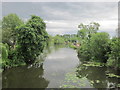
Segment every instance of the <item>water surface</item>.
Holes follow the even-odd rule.
[[[83,66],[77,56],[77,54],[76,50],[72,50],[74,49],[63,47],[65,48],[53,47],[49,48],[47,48],[47,50],[40,56],[38,61],[40,61],[39,63],[31,65],[32,66],[23,66],[9,69],[4,71],[2,79],[3,79],[3,88],[61,88],[59,87],[68,88],[113,88],[111,87],[115,88],[118,82],[118,78],[110,78],[106,76],[106,73],[110,72],[115,74],[119,72],[116,71],[105,67],[89,67]]]

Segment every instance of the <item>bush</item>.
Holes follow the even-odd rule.
[[[90,54],[90,48],[89,41],[86,39],[87,40],[83,40],[81,45],[79,49],[78,50],[78,57],[79,57],[81,61],[89,61],[90,60],[90,56],[91,52]]]
[[[110,52],[109,41],[109,35],[106,33],[103,32],[101,33],[92,34],[92,35],[90,39],[87,39],[83,40],[82,44],[79,49],[78,51],[78,55],[80,58],[81,59],[84,61],[84,60],[89,61],[102,62],[106,63],[108,58],[107,54]]]
[[[6,47],[8,46],[5,44],[0,43],[0,50],[1,56],[0,54],[1,61],[0,62],[0,66],[4,68],[7,67],[8,67],[9,62],[8,57],[8,49]]]
[[[2,67],[4,69],[16,66],[23,64],[24,62],[18,60],[17,55],[17,54],[16,50],[12,50],[14,49],[10,50],[7,48],[10,47],[6,44],[1,44],[3,43],[0,44],[1,48],[0,47],[1,56],[2,56],[0,60],[1,60],[0,63],[0,67]]]
[[[109,66],[120,67],[120,60],[119,62],[120,58],[120,38],[113,38],[111,41],[111,46],[110,44],[111,50],[111,51],[109,55],[109,59],[107,61],[107,65]]]
[[[91,57],[93,58],[90,58],[94,61],[96,61],[106,63],[108,58],[107,54],[110,52],[109,39],[109,34],[107,33],[102,32],[100,33],[93,34],[90,40],[90,45]]]

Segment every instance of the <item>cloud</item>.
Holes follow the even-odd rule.
[[[100,23],[101,27],[100,26],[100,31],[104,31],[110,33],[111,35],[115,35],[115,29],[117,28],[118,14],[118,3],[116,2],[79,2],[38,2],[22,2],[16,3],[18,2],[10,3],[4,2],[2,8],[3,6],[3,16],[4,16],[10,13],[15,13],[22,18],[25,19],[25,20],[30,18],[30,15],[34,14],[40,16],[46,22],[47,26],[47,31],[51,34],[53,35],[54,34],[75,33],[77,33],[78,28],[76,27],[81,23],[89,24],[89,23],[94,21]],[[114,34],[111,34],[112,33]]]

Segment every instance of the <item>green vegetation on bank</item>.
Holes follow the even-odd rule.
[[[1,46],[0,50],[2,58],[2,65],[1,65],[3,69],[18,66],[28,64],[30,64],[34,62],[38,56],[39,55],[42,53],[48,39],[49,38],[47,33],[46,30],[46,25],[42,19],[38,16],[32,15],[30,19],[27,22],[23,23],[23,21],[15,14],[10,14],[7,16],[3,17],[2,24],[2,28],[3,33]]]
[[[97,27],[95,23],[95,25],[91,25],[91,22],[89,25],[85,25],[81,24],[82,29],[81,27],[80,30],[77,32],[83,32],[83,28],[84,30],[84,34],[79,34],[81,38],[82,37],[81,41],[81,45],[79,49],[78,50],[78,57],[79,57],[81,61],[94,62],[104,63],[107,67],[108,66],[116,68],[119,68],[120,66],[120,61],[119,63],[120,57],[120,39],[119,37],[115,37],[111,39],[110,38],[109,34],[105,32],[97,32],[100,25],[97,24]]]
[[[91,22],[90,24],[86,25],[82,24],[78,25],[79,30],[78,30],[77,34],[68,34],[52,36],[48,35],[48,34],[46,31],[46,24],[43,19],[42,19],[38,16],[32,15],[30,19],[29,20],[25,22],[21,19],[15,14],[10,14],[8,15],[3,17],[2,22],[2,31],[3,33],[2,38],[2,42],[0,45],[1,46],[0,50],[2,58],[2,62],[0,62],[0,63],[3,68],[7,68],[17,66],[34,63],[37,57],[42,53],[45,46],[48,45],[48,42],[52,43],[52,45],[57,45],[62,44],[66,45],[71,48],[76,49],[78,52],[78,56],[80,59],[80,61],[90,62],[92,63],[87,63],[94,66],[99,66],[99,64],[103,63],[103,65],[104,65],[116,68],[120,67],[120,61],[119,63],[120,57],[120,39],[119,37],[115,37],[111,39],[110,38],[109,34],[105,32],[98,32],[99,30],[100,25],[99,24],[95,22]]]
[[[82,24],[78,25],[79,30],[78,30],[77,34],[71,34],[57,35],[53,37],[54,44],[64,44],[70,47],[71,48],[76,49],[78,52],[78,56],[80,59],[80,61],[87,62],[89,63],[85,65],[97,66],[101,66],[102,63],[102,66],[107,66],[111,67],[118,68],[120,67],[120,38],[118,37],[114,37],[111,39],[108,33],[104,32],[99,32],[99,27],[100,27],[99,23],[93,22],[89,23],[91,24],[86,25]]]
[[[17,41],[18,45],[17,49],[18,55],[17,54],[18,58],[18,59],[23,60],[28,64],[31,63],[29,64],[33,63],[43,50],[46,43],[45,42],[47,41],[48,35],[46,31],[45,32],[46,26],[46,25],[42,19],[40,17],[36,16],[32,16],[31,19],[30,18],[26,24],[19,27],[18,26],[16,31],[17,33]]]

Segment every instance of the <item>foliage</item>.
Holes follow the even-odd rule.
[[[91,40],[85,40],[81,46],[78,52],[79,57],[83,58],[85,60],[90,61],[90,60],[98,62],[102,62],[106,63],[106,62],[108,58],[108,56],[107,55],[110,50],[109,43],[108,44],[109,40],[109,35],[106,33],[103,32],[101,33],[92,34],[91,38],[89,39]]]
[[[18,60],[16,55],[16,51],[14,50],[9,50],[9,46],[6,44],[1,43],[0,45],[1,49],[0,47],[0,52],[1,54],[0,55],[2,56],[0,60],[1,60],[0,65],[1,67],[2,65],[2,69],[13,67],[22,65],[25,63],[23,62]]]
[[[120,38],[113,38],[111,41],[111,43],[110,48],[111,46],[111,51],[109,55],[109,59],[107,60],[107,64],[108,66],[112,66],[118,68],[116,67],[120,67],[120,60],[119,62],[120,58]]]
[[[120,84],[118,84],[117,87],[120,88]]]
[[[56,35],[54,38],[54,44],[64,44],[65,42],[63,38],[59,35]]]
[[[82,29],[77,32],[78,37],[82,38],[83,39],[86,37],[87,33],[86,34],[87,30],[86,29]]]
[[[90,47],[89,42],[86,38],[85,40],[83,40],[81,45],[78,49],[78,57],[79,57],[81,61],[89,61],[91,57]]]
[[[76,76],[80,79],[84,77],[88,78],[87,79],[94,88],[112,88],[110,87],[115,88],[118,83],[118,78],[115,77],[119,77],[116,73],[118,72],[118,71],[112,68],[104,67],[89,66],[83,65],[85,64],[80,64],[77,68],[76,73],[77,71]],[[109,78],[108,74],[107,74],[108,72],[110,76],[113,77],[115,78]],[[112,84],[109,84],[110,83]]]
[[[62,36],[66,43],[76,43],[78,40],[78,38],[76,34],[66,34],[62,35]]]
[[[3,32],[2,37],[2,42],[5,43],[6,43],[11,46],[15,45],[16,39],[16,32],[15,31],[17,26],[19,26],[24,22],[15,14],[10,14],[8,15],[3,17],[2,24],[2,34]]]
[[[47,41],[48,35],[46,31],[45,32],[46,26],[44,22],[40,17],[36,16],[33,15],[30,20],[25,24],[27,25],[23,25],[17,28],[17,40],[18,46],[17,50],[18,54],[18,58],[25,61],[27,64],[32,63],[33,63],[38,55],[41,55],[39,54],[43,51],[45,44],[46,39]]]
[[[77,34],[79,38],[80,36],[83,40],[85,37],[89,39],[91,36],[91,34],[96,33],[99,29],[100,25],[99,24],[95,22],[91,22],[90,24],[86,25],[82,24],[82,22],[79,26],[78,24],[78,27],[80,30],[79,29]]]
[[[1,61],[0,66],[5,67],[7,67],[8,62],[9,64],[8,59],[8,49],[6,47],[7,45],[0,43],[0,55]]]
[[[88,79],[85,77],[84,77],[80,79],[76,76],[76,73],[70,72],[65,75],[65,80],[63,81],[61,86],[59,87],[62,88],[73,88],[73,89],[74,90],[74,88],[79,88],[82,87],[80,88],[85,88],[86,87],[88,83],[84,82],[85,81]]]
[[[109,40],[109,35],[107,33],[103,32],[99,33],[93,34],[90,40],[90,48],[91,58],[94,62],[95,61],[106,63],[107,62],[108,56],[107,55],[110,51],[109,42],[108,44]]]

